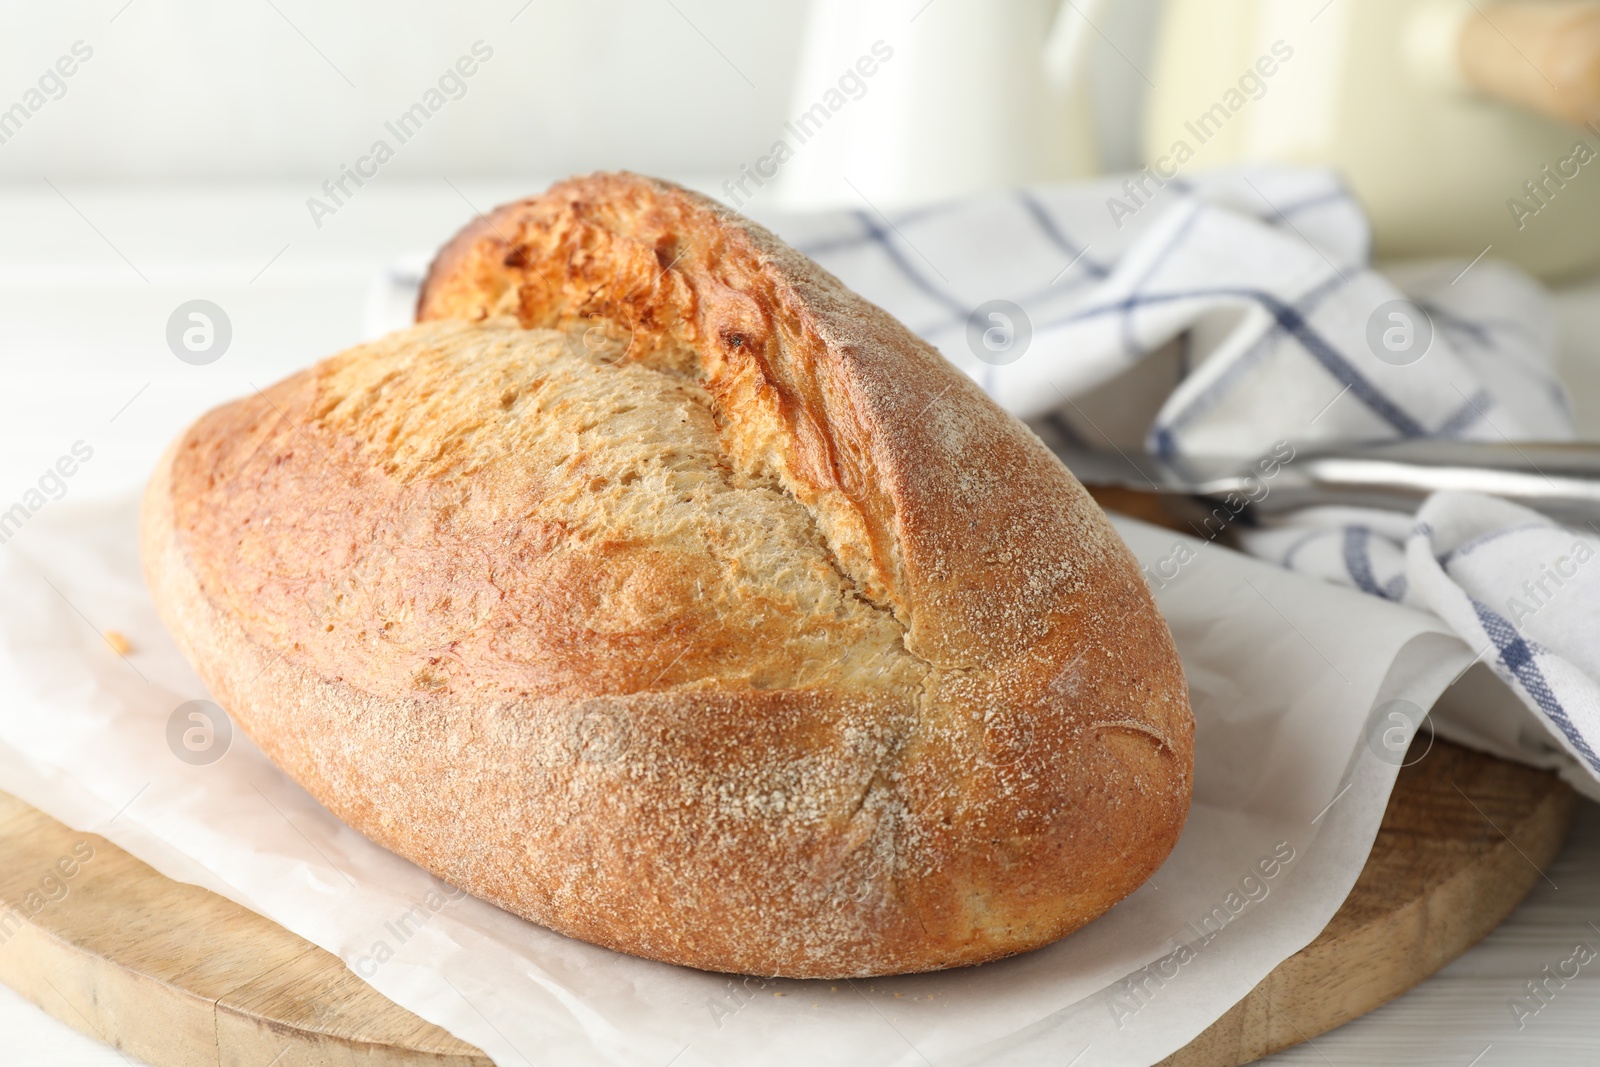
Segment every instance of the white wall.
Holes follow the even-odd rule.
[[[0,181],[324,179],[354,161],[478,39],[494,52],[452,101],[383,168],[386,177],[550,176],[615,166],[672,175],[727,173],[765,149],[787,112],[805,6],[798,0],[302,0],[99,0],[59,4],[11,1],[0,9],[0,111],[16,103],[80,39],[94,54],[0,149]],[[1113,169],[1132,163],[1149,55],[1149,29],[1158,0],[1117,0],[1102,18],[1094,63],[1105,164]]]
[[[763,146],[787,101],[803,7],[792,3],[747,4],[734,0],[552,0],[513,0],[353,0],[92,0],[82,3],[8,3],[0,12],[0,109],[9,108],[78,39],[94,54],[66,83],[65,96],[48,102],[0,150],[0,179],[253,179],[325,177],[366,151],[388,120],[417,100],[478,39],[494,54],[414,140],[401,147],[384,174],[457,176],[559,173],[622,166],[672,173],[726,169]]]

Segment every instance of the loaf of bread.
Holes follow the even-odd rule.
[[[147,577],[161,615],[212,693],[267,755],[349,825],[452,884],[558,932],[640,956],[719,971],[802,977],[870,976],[968,965],[1045,945],[1093,919],[1142,884],[1174,846],[1191,801],[1193,723],[1175,647],[1130,554],[1086,492],[1032,434],[905,328],[769,233],[709,200],[661,181],[618,173],[575,179],[477,220],[442,250],[423,288],[416,325],[341,354],[201,417],[169,449],[148,485],[140,533]]]

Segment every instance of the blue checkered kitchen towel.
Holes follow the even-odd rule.
[[[1554,321],[1541,288],[1517,270],[1491,260],[1410,264],[1378,274],[1369,264],[1369,229],[1362,211],[1335,175],[1324,171],[1250,168],[1157,186],[1147,177],[988,195],[901,214],[860,211],[767,219],[781,234],[926,338],[1050,441],[1178,454],[1258,455],[1334,441],[1437,437],[1495,440],[1572,437],[1564,389],[1554,376]],[[1457,632],[1522,701],[1475,699],[1440,731],[1506,756],[1557,769],[1589,795],[1600,796],[1600,529],[1566,530],[1524,508],[1476,494],[1448,493],[1429,498],[1417,516],[1351,509],[1310,508],[1273,527],[1241,531],[1243,548],[1288,567],[1435,613]]]
[[[1158,183],[1149,175],[983,195],[917,210],[885,213],[864,200],[858,210],[790,216],[746,209],[926,339],[1050,442],[1182,454],[1262,455],[1337,441],[1437,437],[1526,440],[1571,438],[1572,424],[1563,388],[1553,375],[1554,321],[1541,288],[1523,274],[1491,259],[1371,269],[1369,227],[1357,202],[1330,171],[1261,167]],[[1437,714],[1440,732],[1510,758],[1557,769],[1585,793],[1600,798],[1600,530],[1567,530],[1505,502],[1469,494],[1439,494],[1416,515],[1312,508],[1273,528],[1243,531],[1245,549],[1282,565],[1438,614],[1522,700],[1473,698],[1465,712]],[[374,334],[407,322],[421,265],[400,266],[371,292],[367,318]]]

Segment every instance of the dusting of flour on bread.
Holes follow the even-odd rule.
[[[801,977],[850,977],[952,967],[1025,951],[1078,928],[1141,884],[1177,840],[1191,792],[1193,727],[1176,652],[1130,555],[1085,492],[1033,435],[898,323],[766,232],[693,193],[634,175],[595,175],[500,209],[446,246],[423,288],[418,325],[349,351],[203,417],[170,449],[147,490],[141,550],[161,614],[218,699],[267,754],[351,825],[458,886],[563,933],[640,955],[704,968]]]

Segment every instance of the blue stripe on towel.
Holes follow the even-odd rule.
[[[1500,661],[1508,672],[1512,673],[1593,770],[1600,771],[1600,760],[1583,735],[1574,725],[1537,666],[1535,656],[1541,648],[1522,637],[1506,619],[1475,598],[1468,597],[1486,633],[1497,649]]]
[[[1145,302],[1140,295],[1140,291],[1168,261],[1169,253],[1186,238],[1202,214],[1199,206],[1191,206],[1179,226],[1167,236],[1165,242],[1159,251],[1151,257],[1145,269],[1140,276],[1130,282],[1127,297],[1117,305],[1123,313],[1120,323],[1124,357],[1130,359],[1145,355],[1145,347],[1140,344],[1136,333],[1133,312]]]
[[[1251,373],[1275,349],[1284,332],[1282,325],[1275,319],[1273,325],[1252,342],[1248,348],[1233,359],[1220,375],[1203,390],[1151,429],[1153,435],[1160,432],[1173,439],[1197,419],[1225,400],[1235,387]],[[1310,289],[1295,301],[1294,308],[1305,318],[1309,318],[1325,302],[1349,283],[1345,276],[1336,274]]]
[[[1431,436],[1423,425],[1384,395],[1292,307],[1270,294],[1259,290],[1231,287],[1134,296],[1082,310],[1048,326],[1062,326],[1101,315],[1116,313],[1127,315],[1132,308],[1152,304],[1204,299],[1219,296],[1235,296],[1253,300],[1262,305],[1289,334],[1341,384],[1349,386],[1351,393],[1405,438],[1422,438]]]
[[[1494,403],[1493,399],[1487,391],[1480,389],[1442,423],[1436,432],[1437,437],[1455,437],[1480,420],[1487,421],[1486,409]]]
[[[1387,598],[1385,587],[1380,586],[1375,578],[1370,553],[1370,529],[1360,526],[1345,526],[1343,530],[1343,558],[1346,569],[1357,588],[1369,594]]]
[[[1076,260],[1078,265],[1096,278],[1104,278],[1109,274],[1109,268],[1088,256],[1087,247],[1078,245],[1063,232],[1042,203],[1027,190],[1018,190],[1017,195],[1019,200],[1039,231],[1061,252],[1068,257],[1069,262]]]
[[[861,224],[867,237],[882,249],[888,259],[909,282],[931,299],[945,306],[965,320],[972,310],[921,274],[903,255],[885,230],[867,212],[859,211],[854,213]]]
[[[869,233],[857,233],[795,245],[796,249],[812,258],[831,253],[845,251],[874,243],[874,237]],[[910,226],[954,211],[966,206],[963,201],[950,201],[896,213],[889,221],[890,225],[896,227]]]

